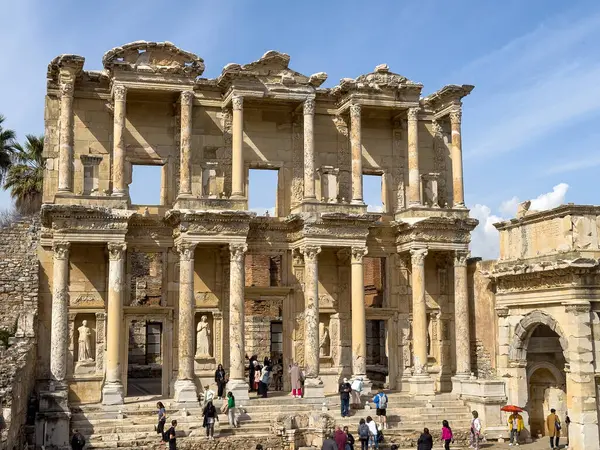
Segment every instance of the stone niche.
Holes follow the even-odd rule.
[[[321,201],[327,203],[338,203],[338,183],[339,169],[332,166],[323,166],[317,169],[320,176],[321,194]]]
[[[207,370],[216,368],[215,344],[216,338],[215,321],[213,311],[196,311],[194,318],[194,355],[196,369],[201,370]]]
[[[441,178],[440,173],[428,173],[421,175],[422,183],[423,199],[423,203],[428,206],[434,208],[440,208],[439,194],[438,190],[439,182]]]
[[[74,368],[74,375],[92,375],[96,373],[96,340],[97,336],[96,317],[95,313],[77,313],[73,322],[73,337],[72,341]],[[88,356],[80,354],[86,345],[79,342],[82,333],[89,333],[87,338]],[[84,320],[87,323],[83,325]]]
[[[128,261],[130,277],[130,292],[131,290],[130,303],[131,306],[166,306],[166,299],[163,293],[164,256],[163,252],[147,252],[133,249],[130,253]]]
[[[319,355],[322,362],[328,363],[332,363],[332,351],[331,326],[331,314],[327,313],[319,313]]]

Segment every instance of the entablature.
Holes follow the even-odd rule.
[[[457,250],[468,251],[468,246],[470,242],[470,233],[478,225],[477,219],[467,218],[462,219],[450,217],[429,217],[427,218],[416,218],[410,219],[406,218],[400,222],[396,222],[396,243],[398,252],[402,252],[407,251],[413,248],[427,248],[433,250]]]
[[[255,215],[255,213],[244,211],[206,211],[184,210],[169,210],[165,215],[165,222],[173,228],[173,233],[175,244],[182,242],[188,242],[194,244],[214,244],[245,243],[247,238],[250,226],[250,221]]]
[[[424,98],[421,102],[426,111],[431,111],[434,115],[435,120],[448,115],[449,113],[460,109],[462,104],[462,98],[470,94],[474,87],[473,85],[446,85],[438,91]]]

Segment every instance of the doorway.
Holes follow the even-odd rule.
[[[373,387],[383,388],[388,374],[388,360],[386,344],[386,320],[366,320],[367,358],[367,376],[373,383]]]
[[[162,395],[163,361],[163,323],[145,320],[134,320],[130,321],[128,329],[128,357],[127,380],[127,396],[134,396]]]

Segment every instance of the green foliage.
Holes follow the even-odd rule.
[[[44,162],[42,157],[44,145],[44,136],[27,135],[25,146],[18,144],[13,144],[12,164],[7,173],[4,185],[4,189],[10,189],[11,193],[11,197],[15,200],[15,204],[18,211],[23,214],[27,214],[36,212],[40,209],[42,196]]]
[[[12,163],[12,156],[14,152],[14,147],[16,143],[15,139],[16,137],[14,130],[3,129],[2,124],[6,118],[0,114],[0,181],[2,181],[6,174]]]

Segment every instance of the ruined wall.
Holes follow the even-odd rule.
[[[482,261],[478,259],[470,259],[468,265],[468,284],[470,317],[472,371],[480,378],[494,378],[496,371],[497,325],[495,308],[496,304],[495,295],[491,280],[482,273],[491,271],[497,261]]]

